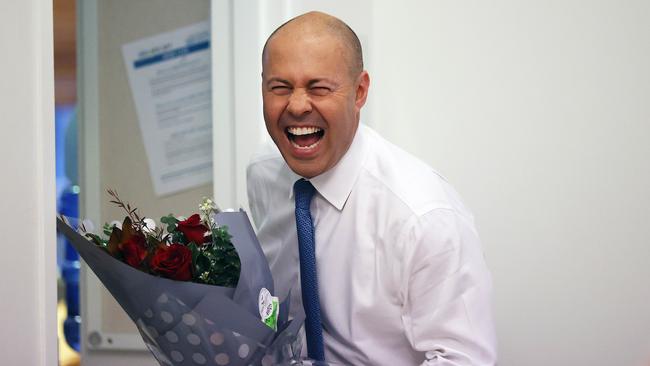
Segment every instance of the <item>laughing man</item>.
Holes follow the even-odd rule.
[[[302,304],[306,314],[305,328],[307,353],[309,358],[350,365],[494,365],[496,361],[496,344],[491,305],[491,281],[471,215],[450,185],[427,165],[388,142],[371,129],[359,124],[360,112],[366,101],[370,84],[369,73],[363,69],[361,45],[355,33],[339,19],[322,13],[312,12],[295,18],[279,27],[268,39],[263,51],[262,91],[264,116],[268,132],[276,146],[256,156],[248,167],[248,191],[252,214],[275,280],[278,293],[292,292],[294,308]]]

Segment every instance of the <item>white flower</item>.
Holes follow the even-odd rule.
[[[204,196],[201,204],[199,204],[199,209],[204,212],[208,212],[215,208],[216,206],[213,200],[209,198],[205,197]]]
[[[121,230],[122,228],[122,222],[115,220],[113,220],[110,224],[111,227],[116,227]]]

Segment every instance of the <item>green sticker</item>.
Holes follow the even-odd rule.
[[[279,312],[279,299],[271,295],[270,291],[266,288],[262,288],[259,295],[259,310],[262,322],[277,332],[277,320]]]

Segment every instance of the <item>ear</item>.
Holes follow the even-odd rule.
[[[368,95],[368,91],[370,82],[369,74],[365,69],[359,76],[357,80],[356,86],[356,93],[355,104],[358,111],[364,106]]]

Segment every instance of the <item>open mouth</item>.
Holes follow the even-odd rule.
[[[319,143],[324,135],[325,131],[321,128],[309,126],[310,127],[287,127],[285,131],[289,140],[293,146],[299,149],[310,149],[316,147]]]

